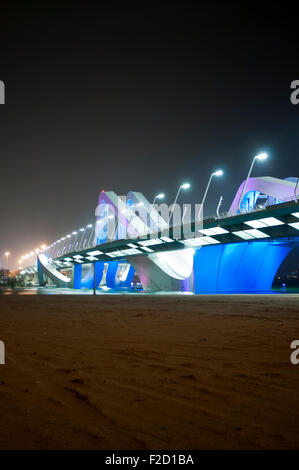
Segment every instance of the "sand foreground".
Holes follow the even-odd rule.
[[[78,296],[0,296],[0,340],[4,341],[6,350],[6,365],[0,365],[0,449],[290,449],[299,448],[299,367],[290,363],[290,343],[299,337],[299,297],[278,295],[248,296],[152,296],[139,294],[135,296],[124,295]]]

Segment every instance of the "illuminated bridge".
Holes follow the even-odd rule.
[[[283,260],[299,243],[299,213],[296,177],[283,180],[269,177],[251,178],[241,184],[228,212],[215,216],[177,225],[169,224],[161,211],[148,201],[142,193],[130,192],[126,198],[117,196],[113,191],[100,192],[95,222],[56,241],[35,257],[37,265],[33,267],[33,260],[28,257],[27,267],[23,266],[23,275],[35,276],[41,286],[50,282],[60,287],[109,289],[130,289],[138,282],[144,291],[188,291],[197,293],[260,292],[270,290],[276,273]]]

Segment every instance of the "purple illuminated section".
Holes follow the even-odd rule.
[[[246,189],[246,193],[242,199],[246,198],[247,194],[251,192],[257,192],[275,199],[280,200],[295,198],[295,193],[296,183],[291,181],[284,180],[270,177],[257,177],[255,178],[249,178]],[[238,211],[239,198],[240,199],[245,181],[243,181],[238,190],[233,201],[229,211],[230,214],[236,214]]]

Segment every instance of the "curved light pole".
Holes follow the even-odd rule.
[[[88,224],[86,228],[92,229],[91,228],[93,229],[92,231],[91,229],[91,233],[87,243],[88,243],[87,249],[88,248],[92,247],[91,246],[90,244],[91,242],[91,241],[94,231],[94,227],[95,228],[93,224]]]
[[[244,194],[246,194],[246,192],[245,192],[247,187],[248,181],[250,177],[254,164],[256,160],[262,161],[268,158],[268,157],[267,153],[263,152],[263,153],[256,155],[253,159],[249,170],[248,175],[242,190],[238,205],[239,210],[241,213],[241,204]]]
[[[164,193],[161,193],[157,194],[154,198],[154,199],[152,203],[151,210],[152,210],[155,203],[157,199],[161,200],[164,199],[165,195]],[[161,215],[162,214],[158,213],[159,214],[158,219],[158,229],[160,226],[160,219]],[[148,227],[150,224],[149,220],[150,220],[152,219],[148,219],[147,222]]]
[[[156,200],[158,199],[162,200],[160,199],[164,199],[165,196],[164,193],[159,193],[161,194],[157,194],[154,198],[152,205],[154,205]]]
[[[180,194],[181,190],[187,190],[191,187],[190,183],[185,183],[181,185],[178,190],[175,198],[171,212],[169,219],[169,224],[171,219],[173,215],[173,214],[178,198]]]
[[[211,182],[214,176],[215,176],[219,177],[223,175],[223,171],[222,170],[218,170],[214,172],[210,175],[210,176],[205,192],[202,200],[201,207],[201,213],[203,210],[203,208],[207,195]]]
[[[220,217],[219,211],[223,201],[223,196],[221,195],[217,206],[216,213],[218,220]]]

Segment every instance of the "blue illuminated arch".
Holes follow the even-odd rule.
[[[267,242],[253,242],[251,243],[241,243],[204,247],[196,251],[194,258],[194,289],[195,293],[224,293],[233,292],[238,293],[270,291],[276,273],[281,263],[292,249],[292,246],[283,246],[278,244]]]

